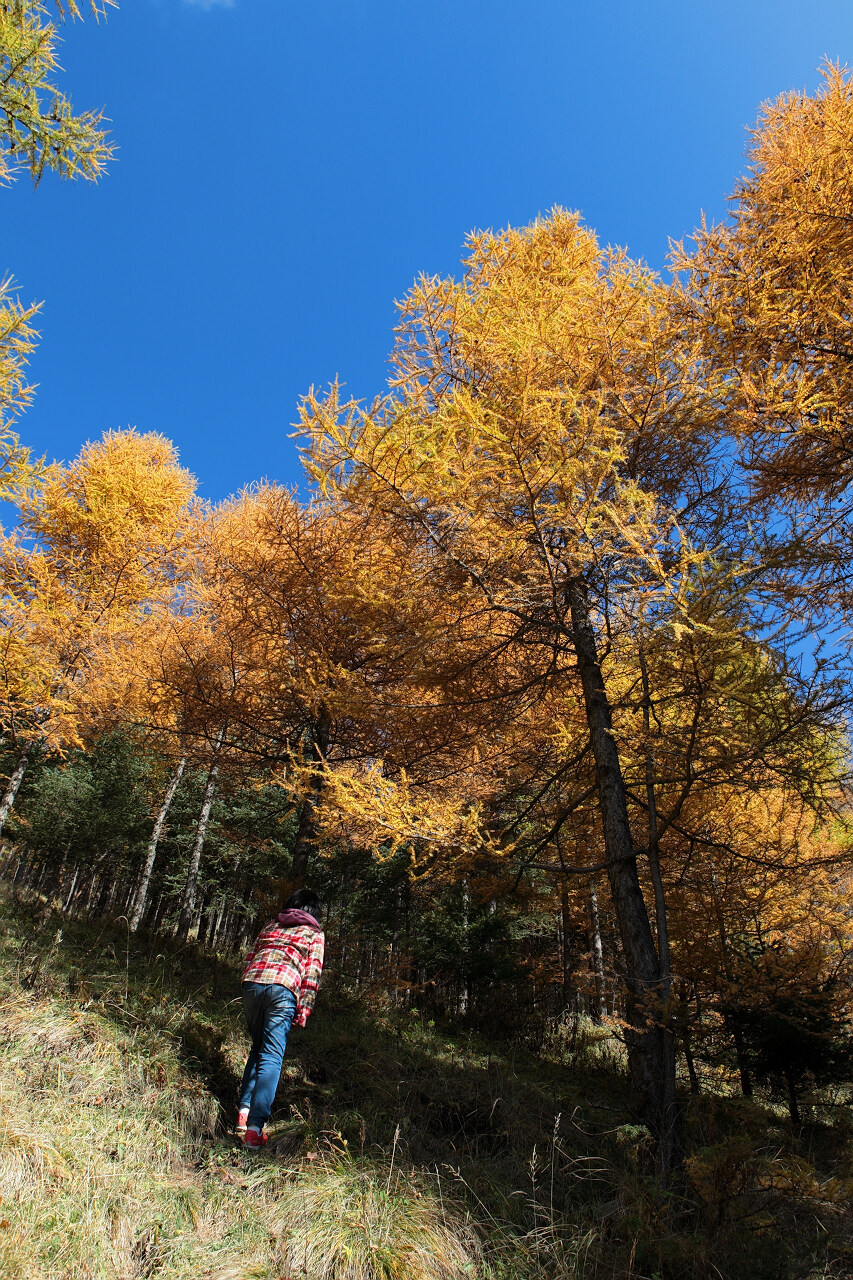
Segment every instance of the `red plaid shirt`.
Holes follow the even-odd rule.
[[[305,925],[283,927],[278,921],[272,921],[260,933],[246,959],[242,981],[264,984],[278,984],[288,987],[297,996],[297,1011],[294,1018],[295,1025],[304,1026],[315,1002],[324,960],[324,934],[318,929]]]

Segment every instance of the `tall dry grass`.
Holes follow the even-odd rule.
[[[390,1166],[386,1174],[380,1165],[337,1158],[328,1160],[282,1188],[278,1204],[283,1229],[285,1258],[290,1272],[307,1280],[413,1280],[470,1280],[487,1275],[480,1239],[469,1218],[457,1206],[446,1203],[438,1189],[429,1187],[423,1178],[415,1178]]]
[[[267,1204],[265,1195],[232,1197],[219,1179],[202,1176],[199,1167],[212,1136],[216,1101],[177,1072],[173,1083],[158,1083],[131,1037],[121,1035],[94,1014],[66,1008],[54,998],[14,992],[0,1006],[0,1261],[0,1275],[17,1280],[133,1280],[151,1275],[179,1278],[197,1277],[223,1253],[238,1248],[246,1265],[263,1264],[258,1274],[275,1274],[276,1257],[269,1247],[269,1231],[254,1210]]]

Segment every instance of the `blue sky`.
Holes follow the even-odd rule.
[[[746,132],[762,101],[794,86],[815,88],[823,57],[853,62],[853,7],[848,0],[742,0],[586,3],[579,0],[313,0],[125,0],[107,23],[66,27],[63,82],[78,108],[106,106],[119,152],[109,174],[98,186],[63,184],[49,174],[36,192],[24,178],[2,193],[2,271],[16,277],[23,300],[43,299],[42,340],[30,370],[40,389],[20,433],[40,453],[66,458],[108,428],[132,425],[170,435],[208,498],[220,498],[263,475],[289,484],[301,479],[290,429],[300,394],[339,375],[355,395],[370,396],[383,387],[395,307],[417,273],[454,273],[466,232],[475,227],[523,224],[556,204],[578,209],[603,238],[662,268],[669,238],[689,233],[703,210],[717,219],[742,164]]]

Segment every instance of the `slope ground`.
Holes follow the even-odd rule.
[[[289,1046],[266,1154],[245,1154],[228,1132],[244,1049],[237,964],[154,937],[129,937],[124,922],[85,924],[61,919],[44,901],[17,901],[6,895],[0,903],[0,1276],[25,1280],[144,1280],[250,1280],[566,1280],[570,1277],[823,1278],[852,1275],[849,1123],[811,1124],[795,1137],[776,1112],[734,1099],[699,1097],[689,1110],[687,1175],[680,1187],[662,1193],[646,1173],[643,1131],[629,1122],[625,1079],[613,1048],[584,1035],[557,1061],[430,1025],[419,1014],[355,1001],[328,975],[316,1015]]]

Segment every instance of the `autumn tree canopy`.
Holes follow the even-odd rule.
[[[696,1089],[702,1069],[735,1072],[745,1093],[771,1074],[768,1045],[787,1058],[777,1081],[795,1118],[821,1043],[844,1048],[849,990],[849,675],[841,646],[823,645],[820,628],[843,627],[849,602],[850,224],[853,196],[845,158],[853,144],[853,90],[845,73],[829,67],[817,96],[788,95],[763,110],[730,219],[676,250],[671,280],[599,242],[577,214],[558,209],[524,227],[471,235],[460,279],[421,277],[401,304],[389,386],[370,406],[343,399],[339,386],[305,397],[299,425],[311,490],[307,500],[267,482],[215,505],[200,502],[170,443],[154,433],[110,432],[69,466],[47,466],[29,486],[14,478],[20,527],[2,540],[2,720],[9,739],[37,740],[52,761],[43,802],[59,805],[72,780],[97,792],[106,759],[136,759],[149,788],[150,828],[109,879],[107,855],[87,867],[85,895],[67,854],[57,864],[64,897],[127,910],[130,931],[149,925],[233,943],[251,923],[245,905],[324,875],[345,904],[356,880],[385,922],[367,966],[469,1018],[517,927],[529,989],[544,1009],[556,990],[614,1024],[627,1047],[637,1114],[654,1134],[658,1171],[667,1178],[680,1159],[679,1059]],[[10,414],[23,406],[32,317],[9,299],[6,347],[0,334],[0,393]],[[31,810],[20,819],[38,878],[57,869]]]

